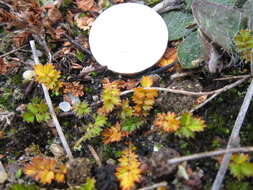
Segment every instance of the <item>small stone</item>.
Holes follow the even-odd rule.
[[[3,184],[8,178],[8,174],[6,172],[4,167],[3,166],[1,160],[0,163],[0,184]]]
[[[65,102],[60,102],[59,107],[63,112],[67,112],[71,110],[71,106],[68,102],[64,101]]]
[[[32,80],[35,75],[35,72],[32,70],[28,70],[24,72],[22,76],[23,76],[23,79],[28,80]]]
[[[64,155],[64,151],[62,147],[60,145],[56,144],[51,144],[50,149],[50,150],[53,154],[54,156],[58,158]]]

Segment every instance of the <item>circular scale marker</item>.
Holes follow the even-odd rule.
[[[168,39],[168,31],[165,23],[161,16],[150,7],[141,4],[133,3],[123,3],[121,4],[115,5],[107,9],[99,15],[92,25],[89,36],[89,41],[91,52],[98,63],[108,67],[108,69],[117,73],[126,74],[132,74],[140,72],[154,65],[162,56],[166,50]]]

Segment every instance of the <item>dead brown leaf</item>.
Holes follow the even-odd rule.
[[[20,47],[25,44],[28,40],[28,39],[30,36],[32,34],[26,31],[22,31],[24,32],[20,32],[15,35],[12,39],[16,47]]]
[[[2,58],[0,58],[0,75],[8,74],[15,66],[16,68],[16,64],[13,64],[9,63]]]
[[[92,11],[93,8],[94,10],[95,2],[94,0],[76,0],[76,3],[78,8],[83,10],[84,11]]]
[[[49,9],[48,12],[48,16],[51,22],[54,24],[62,19],[62,15],[58,8],[54,7],[53,7]]]
[[[76,23],[79,28],[85,31],[85,30],[89,30],[90,29],[93,22],[94,22],[95,18],[90,16],[82,16],[78,15],[75,17],[75,21]]]

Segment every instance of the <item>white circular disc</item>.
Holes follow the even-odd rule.
[[[92,25],[89,36],[89,41],[91,52],[99,64],[108,66],[106,67],[111,70],[118,73],[127,74],[136,73],[144,70],[155,64],[162,56],[166,50],[168,39],[168,32],[166,24],[160,15],[151,8],[142,4],[132,3],[123,3],[121,4],[115,5],[109,8],[99,15]]]

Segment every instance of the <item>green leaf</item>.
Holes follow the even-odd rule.
[[[193,117],[192,113],[184,113],[181,115],[180,122],[180,127],[176,132],[176,133],[178,136],[182,136],[187,138],[192,137],[194,137],[195,132],[203,131],[203,130],[205,126],[204,121],[199,118],[195,117]]]
[[[203,0],[206,1],[222,5],[227,6],[233,6],[235,4],[236,0]],[[185,0],[187,7],[186,5],[186,9],[191,10],[191,6],[194,1],[197,1],[195,0]]]
[[[162,16],[163,18],[166,23],[168,29],[169,41],[176,40],[177,40],[185,36],[191,32],[191,30],[187,29],[187,26],[193,24],[193,19],[194,21],[192,14],[183,12],[181,11],[172,11],[162,14]]]
[[[33,185],[30,185],[26,186],[28,185],[19,184],[15,184],[11,186],[8,190],[39,190],[39,188]]]
[[[32,122],[30,123],[34,122],[35,118],[34,114],[30,112],[25,112],[22,116],[25,121],[28,122]]]
[[[197,32],[193,32],[183,40],[178,47],[177,51],[178,53],[178,59],[182,68],[187,69],[191,69],[199,67],[199,66],[203,59],[203,52],[202,50],[200,41],[198,37]]]
[[[27,107],[27,110],[34,114],[37,114],[39,112],[37,106],[36,108],[35,104],[29,103]]]
[[[94,115],[94,117],[95,121],[94,126],[97,126],[101,127],[105,125],[107,121],[107,117],[103,115]]]
[[[91,178],[87,178],[86,181],[85,185],[84,183],[80,188],[74,189],[77,190],[96,190],[95,185],[95,181],[96,183],[95,179]]]
[[[121,126],[123,131],[126,131],[131,132],[139,128],[143,123],[140,119],[140,118],[135,117],[131,117],[131,118],[124,119],[126,120],[122,122]]]

